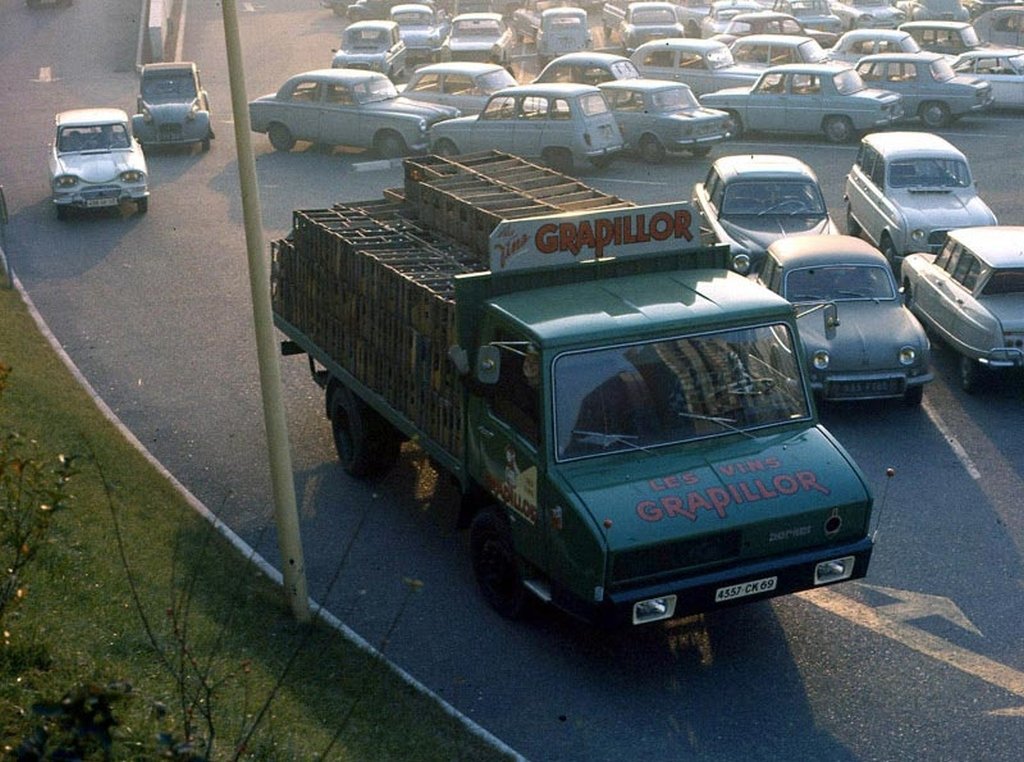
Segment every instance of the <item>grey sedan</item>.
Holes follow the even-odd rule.
[[[687,85],[670,81],[651,79],[635,79],[605,82],[599,85],[622,132],[627,151],[634,152],[648,163],[660,163],[669,154],[686,153],[693,156],[703,156],[710,152],[712,146],[728,138],[729,117],[725,112],[703,107]]]
[[[866,84],[899,93],[903,98],[906,115],[915,115],[929,128],[940,128],[965,115],[983,111],[992,106],[994,99],[991,84],[974,77],[956,74],[944,55],[935,53],[921,52],[917,53],[885,54],[866,56],[857,64],[856,69]]]
[[[674,80],[688,85],[697,96],[729,87],[753,85],[761,74],[761,69],[736,64],[729,48],[726,44],[716,40],[684,38],[673,38],[645,42],[634,51],[630,58],[645,78]]]
[[[862,240],[842,234],[781,239],[770,246],[758,281],[796,305],[800,334],[812,388],[822,400],[855,400],[881,398],[901,398],[907,405],[918,405],[922,402],[924,384],[934,379],[930,369],[930,344],[923,327],[903,303],[887,260],[877,249]]]
[[[768,68],[754,86],[749,88],[730,88],[707,94],[701,98],[702,104],[729,112],[733,120],[733,137],[748,131],[799,133],[810,134],[823,133],[830,142],[847,142],[855,139],[858,133],[891,125],[903,117],[902,97],[893,92],[867,87],[857,72],[845,64],[793,64]]]
[[[267,133],[272,146],[279,151],[288,151],[300,140],[327,145],[343,145],[373,149],[380,156],[393,157],[426,150],[429,144],[428,129],[438,122],[458,116],[460,111],[452,107],[426,103],[400,97],[393,83],[384,74],[341,68],[309,71],[289,78],[276,93],[264,95],[250,102],[249,108],[252,131]]]
[[[426,65],[419,68],[412,74],[407,84],[399,90],[406,98],[458,108],[464,116],[480,113],[491,94],[503,88],[516,85],[517,81],[508,70],[497,64],[462,61],[453,61]]]

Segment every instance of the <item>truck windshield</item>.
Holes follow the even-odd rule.
[[[558,356],[553,367],[554,415],[557,459],[564,460],[654,448],[700,438],[740,433],[810,417],[810,411],[790,328],[782,323],[569,353]]]

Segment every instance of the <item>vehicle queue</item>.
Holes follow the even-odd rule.
[[[606,33],[601,46],[554,57],[531,84],[514,62],[536,54],[510,24],[515,8],[478,4],[434,8],[433,4],[360,3],[328,68],[289,76],[278,91],[250,102],[253,130],[267,134],[275,150],[289,151],[297,141],[364,148],[386,159],[423,151],[449,155],[496,147],[570,173],[587,164],[600,169],[622,156],[660,164],[670,154],[700,159],[714,146],[724,156],[730,139],[779,132],[817,134],[834,143],[865,139],[846,182],[846,232],[869,241],[889,264],[902,295],[827,295],[828,304],[839,307],[835,325],[845,335],[861,330],[843,322],[845,312],[860,322],[887,320],[862,307],[898,298],[961,356],[960,383],[973,392],[989,370],[1024,367],[1024,266],[1009,255],[1021,238],[1021,227],[1002,227],[977,195],[967,159],[940,138],[898,131],[911,119],[931,128],[954,124],[959,117],[1024,103],[1024,49],[986,44],[968,23],[915,20],[905,28],[894,12],[891,28],[855,27],[838,38],[787,34],[813,21],[748,7],[751,0],[719,0],[708,7],[706,19],[722,18],[722,31],[703,23],[701,39],[658,36],[688,29],[683,5],[676,6],[677,20],[665,26],[665,3],[609,3],[623,12],[621,24],[602,18]],[[135,119],[113,108],[58,114],[50,161],[53,199],[59,218],[68,219],[71,210],[134,203],[145,213],[150,196],[143,147],[197,141],[208,150],[210,137],[210,108],[195,65],[187,65],[192,84],[179,93],[164,82],[164,101],[157,105],[150,94],[160,67],[148,67]],[[735,269],[757,279],[772,241],[803,234],[825,241],[839,233],[825,209],[793,191],[791,179],[767,176],[759,165],[774,166],[780,158],[767,153],[740,163],[726,184],[716,162],[692,196],[708,243],[730,243]],[[835,378],[837,393],[819,388],[821,399],[900,398],[915,405],[928,375],[928,344],[916,341],[891,348],[900,373],[882,372],[866,379]],[[440,93],[441,77],[425,78],[406,63],[402,15],[416,12],[431,24],[431,50],[417,37],[422,60],[444,62],[442,73],[459,90]],[[836,353],[861,351],[840,342],[830,349],[805,347],[806,358],[817,373],[850,362]],[[851,268],[837,239],[834,262],[826,265],[816,251],[814,268]],[[451,94],[476,98],[464,114],[452,103]],[[644,9],[661,26],[643,31]],[[343,54],[348,40],[361,49],[358,56]],[[952,33],[964,45],[959,54],[949,47]],[[955,231],[991,226],[986,235]],[[834,61],[819,40],[834,42]],[[764,284],[786,295],[785,282]],[[547,4],[530,2],[541,19]],[[99,137],[87,146],[80,137],[93,132]],[[110,141],[111,129],[131,139]],[[801,270],[790,263],[779,278]],[[893,158],[877,155],[883,144]]]

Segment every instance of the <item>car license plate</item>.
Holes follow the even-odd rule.
[[[756,580],[720,588],[716,590],[715,599],[716,603],[768,592],[775,590],[777,583],[777,577],[769,577]]]
[[[85,204],[88,207],[101,207],[114,206],[118,205],[118,199],[115,197],[107,197],[103,198],[96,198],[86,199]]]

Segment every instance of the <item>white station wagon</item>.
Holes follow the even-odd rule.
[[[88,209],[117,206],[126,201],[135,202],[139,214],[147,213],[149,196],[147,163],[141,146],[132,134],[129,117],[123,110],[112,108],[84,108],[61,112],[55,116],[55,136],[49,159],[52,198],[58,219],[65,219],[72,208]]]

